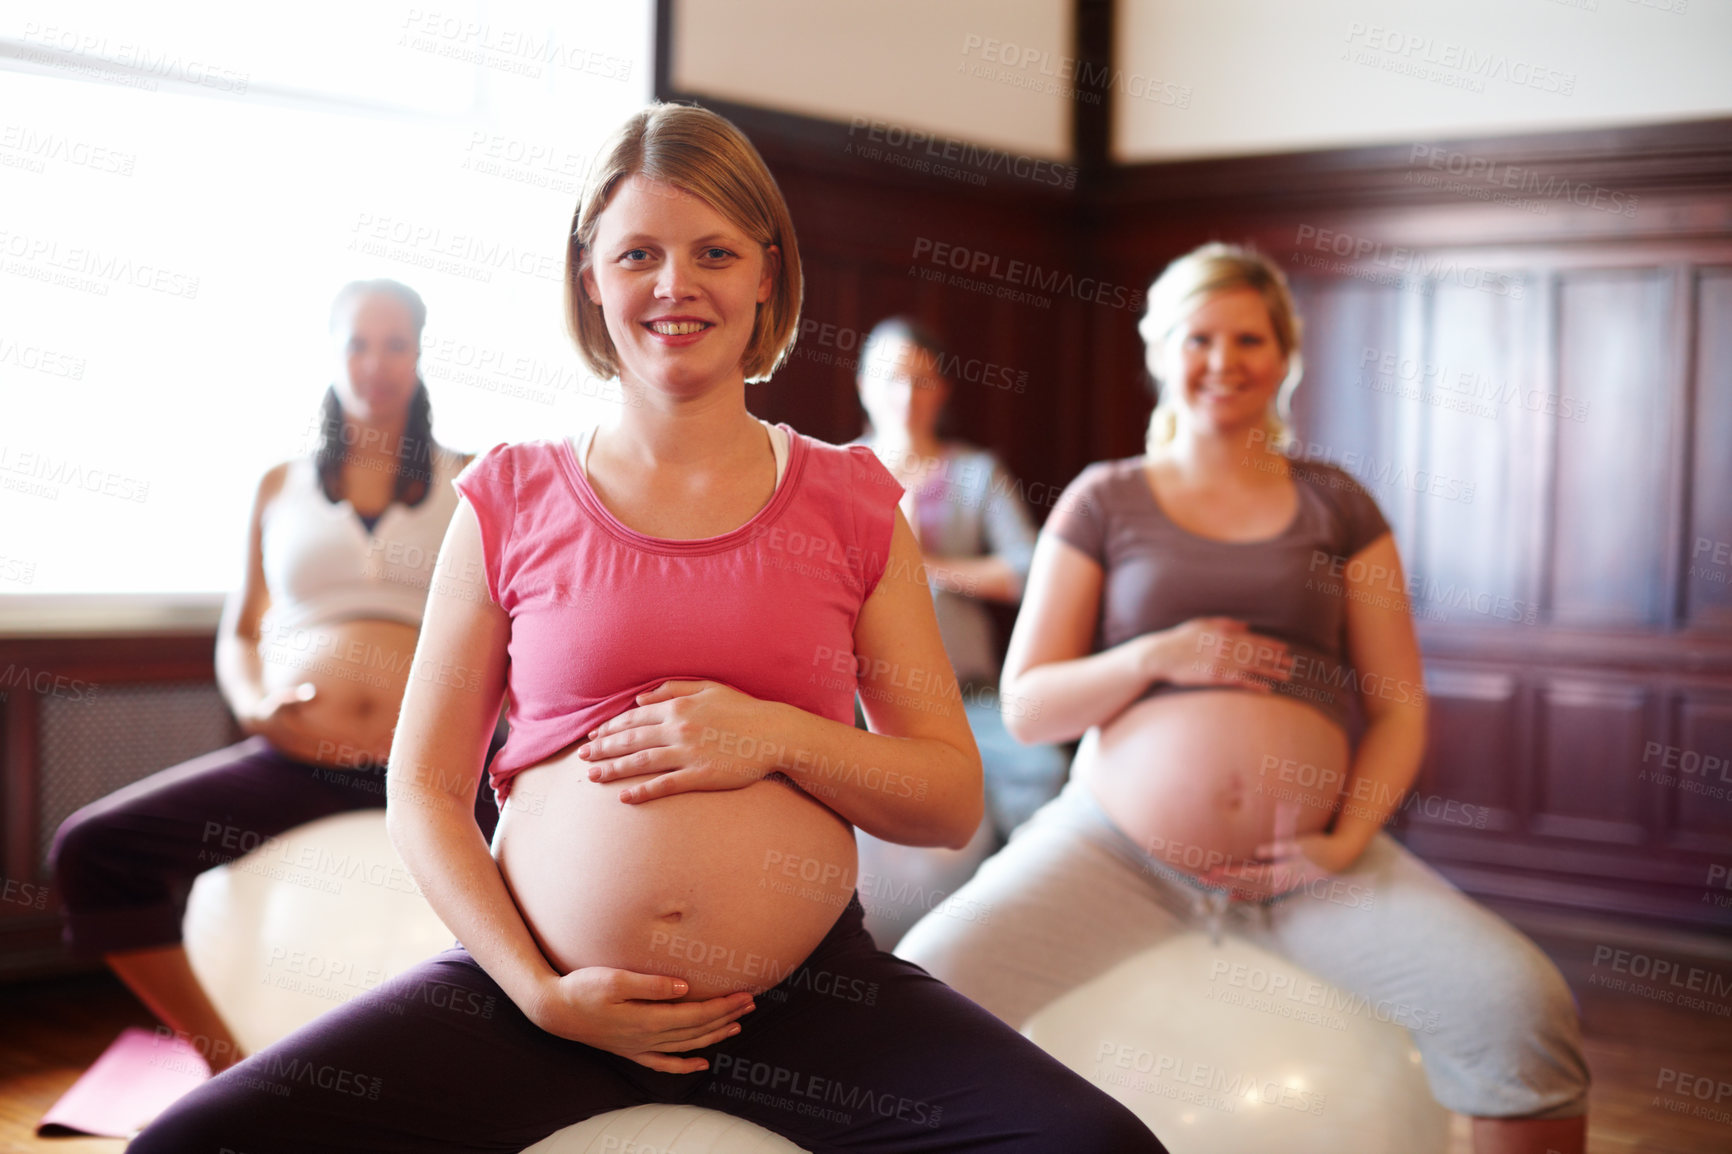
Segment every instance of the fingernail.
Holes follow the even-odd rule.
[[[736,1036],[741,1032],[741,1028],[737,1023],[730,1026],[728,1032],[728,1036]]]

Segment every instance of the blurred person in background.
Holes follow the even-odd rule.
[[[1019,743],[1004,726],[998,689],[1000,648],[987,602],[1014,605],[1020,598],[1034,548],[1035,532],[1016,481],[991,451],[940,434],[953,385],[945,372],[953,360],[934,334],[909,317],[895,316],[879,322],[863,343],[855,381],[869,427],[857,443],[869,446],[905,489],[901,509],[919,541],[944,644],[961,689],[963,704],[984,765],[986,816],[974,839],[962,850],[920,849],[861,837],[861,886],[869,930],[888,949],[924,914],[942,903],[1019,825],[1061,790],[1068,757],[1057,745]]]
[[[1382,830],[1413,784],[1424,753],[1427,714],[1422,668],[1394,537],[1371,495],[1344,471],[1287,456],[1286,401],[1300,376],[1300,324],[1280,268],[1251,250],[1210,244],[1174,261],[1152,285],[1140,330],[1158,397],[1143,456],[1091,465],[1067,488],[1041,535],[1006,661],[1006,696],[1038,701],[1040,710],[1005,714],[1010,730],[1026,740],[1081,740],[1068,787],[1025,826],[951,901],[993,911],[989,922],[931,914],[905,936],[897,951],[1018,1027],[1049,1001],[1189,926],[1226,927],[1372,1004],[1401,1007],[1436,1099],[1473,1119],[1477,1151],[1578,1154],[1585,1146],[1588,1076],[1572,994],[1550,959],[1509,924],[1469,899]]]
[[[248,739],[134,783],[71,814],[56,833],[50,857],[66,915],[65,938],[77,954],[100,956],[155,1015],[195,1044],[215,1073],[245,1057],[190,966],[180,929],[193,879],[293,827],[331,814],[385,805],[385,763],[412,662],[436,555],[458,500],[452,481],[470,458],[433,442],[429,393],[417,372],[426,305],[410,286],[382,279],[348,283],[333,301],[329,324],[337,364],[322,404],[315,451],[271,468],[256,486],[240,587],[228,597],[218,631],[215,664],[218,687]],[[476,821],[490,832],[497,815],[489,792],[476,795]]]
[[[1061,790],[1066,772],[1066,756],[1056,745],[1021,745],[1003,723],[998,690],[1000,649],[986,602],[1014,605],[1020,600],[1034,549],[1035,531],[1021,496],[1021,486],[991,451],[938,435],[952,387],[945,373],[948,355],[934,335],[904,316],[881,321],[864,341],[856,382],[870,426],[862,438],[904,488],[902,509],[919,541],[945,646],[962,690],[970,724],[985,765],[987,810],[999,842]]]

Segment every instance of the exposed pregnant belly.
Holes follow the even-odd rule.
[[[1116,825],[1156,860],[1198,875],[1220,865],[1241,863],[1274,838],[1319,831],[1328,824],[1350,766],[1350,747],[1343,731],[1311,707],[1289,699],[1237,690],[1202,690],[1167,694],[1142,700],[1084,738],[1073,769]]]
[[[351,620],[324,626],[295,629],[266,630],[260,642],[263,681],[267,693],[309,682],[316,688],[315,698],[298,709],[307,726],[320,736],[321,760],[332,764],[354,764],[358,756],[383,759],[389,752],[392,733],[410,674],[418,630],[399,621]]]
[[[690,983],[688,1001],[740,990],[763,991],[783,980],[806,958],[835,922],[854,889],[857,860],[852,826],[813,798],[776,777],[740,790],[685,793],[633,806],[617,800],[628,781],[594,784],[574,752],[564,752],[516,777],[495,838],[494,855],[528,927],[557,971],[598,966],[679,977]]]

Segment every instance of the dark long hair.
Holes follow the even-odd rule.
[[[391,500],[412,507],[418,505],[431,490],[433,475],[433,453],[437,447],[432,438],[430,396],[424,383],[418,377],[416,391],[411,401],[405,427],[396,447],[395,478]],[[320,443],[315,455],[316,467],[325,496],[333,502],[343,499],[342,468],[348,457],[348,446],[344,444],[345,418],[335,388],[330,386],[322,402]]]
[[[434,452],[438,447],[433,440],[430,396],[425,384],[418,375],[416,390],[412,398],[403,433],[396,447],[392,501],[413,507],[419,504],[432,489]],[[333,502],[343,499],[342,469],[348,458],[345,416],[334,386],[328,387],[322,403],[320,442],[314,457],[324,495]],[[417,342],[425,325],[426,307],[421,297],[409,286],[387,278],[352,282],[339,291],[332,305],[331,324],[333,330],[347,303],[361,296],[385,295],[397,300],[409,310]]]

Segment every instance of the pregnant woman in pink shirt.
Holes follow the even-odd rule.
[[[1162,1147],[1130,1113],[931,976],[872,947],[854,891],[854,827],[910,844],[961,845],[981,819],[981,769],[940,640],[914,537],[896,510],[900,489],[866,448],[836,448],[750,416],[744,384],[770,375],[792,345],[802,288],[798,248],[782,197],[754,149],[730,124],[699,108],[658,105],[631,118],[602,150],[573,224],[567,270],[568,314],[583,357],[601,376],[618,376],[627,400],[618,422],[581,437],[498,447],[457,480],[463,498],[439,558],[416,668],[393,745],[388,816],[394,840],[427,897],[462,943],[205,1084],[140,1136],[134,1152],[515,1151],[597,1112],[644,1102],[692,1102],[748,1118],[814,1151],[1157,1151]],[[509,695],[510,738],[491,768],[505,807],[490,853],[467,811],[501,695]],[[852,726],[854,697],[864,691],[872,732]]]

